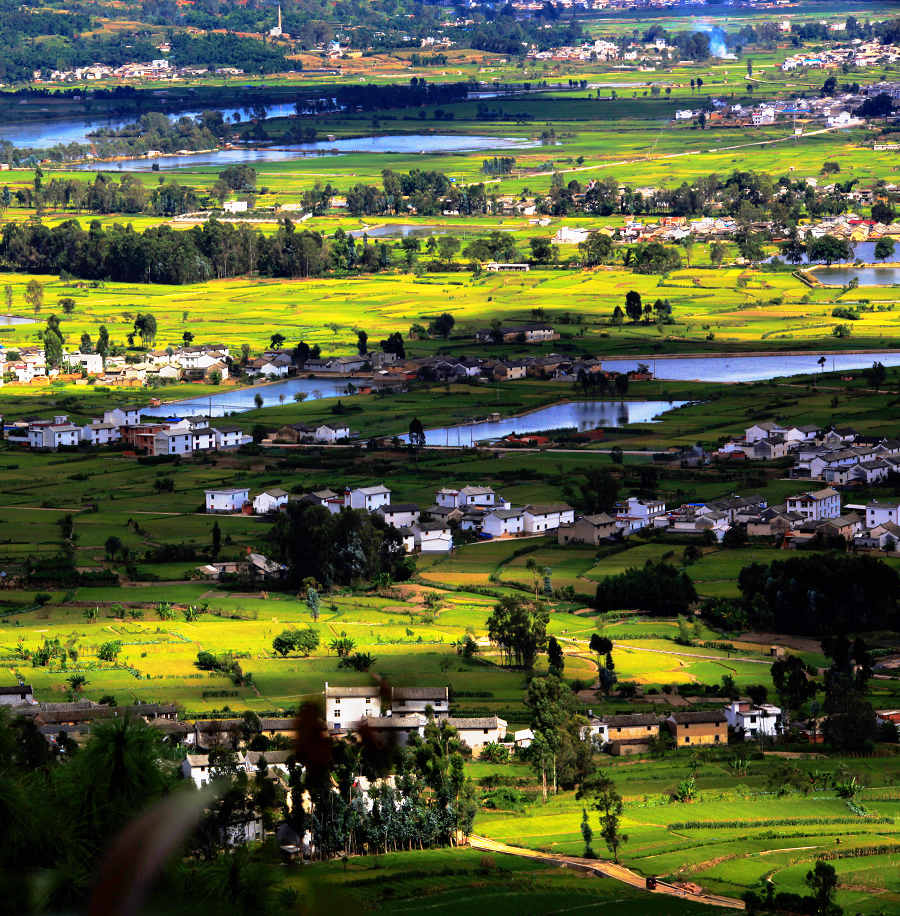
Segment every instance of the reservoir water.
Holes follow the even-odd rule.
[[[49,118],[41,120],[7,123],[0,126],[0,140],[6,140],[20,148],[48,148],[59,144],[86,143],[90,133],[100,128],[120,129],[136,121],[141,115],[135,114],[124,118],[112,118],[96,116],[87,116],[67,118]],[[227,122],[233,121],[235,113],[239,115],[241,121],[251,120],[253,114],[249,108],[219,108]],[[294,103],[266,106],[267,116],[271,118],[288,116],[294,113]],[[202,114],[200,110],[192,109],[168,114],[172,122],[183,116],[196,117]]]
[[[812,353],[800,355],[766,355],[652,358],[640,360],[630,359],[603,359],[602,365],[606,371],[625,372],[636,369],[641,364],[650,367],[656,378],[666,380],[729,382],[749,382],[821,372],[823,367],[817,362],[822,355],[826,358],[825,371],[859,370],[870,367],[876,360],[886,366],[900,366],[900,350],[865,353],[838,352]]]
[[[464,446],[479,442],[498,439],[511,434],[521,435],[559,429],[591,430],[603,427],[620,427],[635,423],[652,422],[663,413],[684,405],[686,401],[576,401],[548,406],[522,415],[491,422],[480,422],[425,429],[426,445]]]
[[[306,395],[305,400],[346,396],[350,385],[357,389],[366,381],[359,379],[294,378],[270,384],[236,389],[225,388],[211,395],[170,402],[156,407],[142,408],[142,414],[155,417],[190,416],[205,416],[220,417],[256,409],[255,397],[259,395],[262,399],[262,407],[269,407],[292,404],[296,393],[301,392]]]
[[[82,163],[75,167],[81,170],[124,171],[151,171],[156,166],[161,171],[190,167],[299,159],[312,156],[332,156],[350,153],[411,154],[517,149],[530,147],[536,144],[527,139],[466,135],[411,134],[403,135],[371,136],[300,144],[285,144],[277,146],[218,150],[187,155],[175,155],[150,159],[138,158],[99,163]]]
[[[837,266],[833,267],[817,267],[812,272],[813,276],[826,286],[843,286],[849,283],[855,277],[860,287],[900,285],[900,267],[891,267],[869,266],[864,267],[846,266]]]

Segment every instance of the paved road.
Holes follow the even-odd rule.
[[[640,875],[621,865],[606,861],[584,859],[577,857],[544,853],[540,851],[505,844],[482,836],[473,835],[468,838],[471,848],[541,860],[564,867],[572,866],[612,878],[636,888],[646,890],[645,877]],[[681,887],[658,882],[656,890],[652,893],[674,896],[693,902],[737,910],[745,910],[744,902],[737,899],[701,893],[693,893]]]

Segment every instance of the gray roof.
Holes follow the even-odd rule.
[[[449,717],[445,720],[448,725],[458,729],[497,729],[503,720],[496,716],[489,717],[465,718],[459,718]]]
[[[598,717],[600,721],[609,727],[637,727],[659,725],[659,718],[653,714],[621,714],[615,715]]]
[[[376,686],[344,686],[328,685],[325,690],[326,697],[375,697],[380,696],[380,688]]]
[[[721,710],[713,710],[709,711],[698,711],[676,712],[671,714],[670,718],[677,724],[699,724],[703,723],[716,724],[728,722],[725,715]]]
[[[444,687],[394,687],[392,690],[392,699],[399,700],[433,699],[446,701],[448,698],[448,689],[445,685]]]
[[[261,758],[265,758],[266,762],[270,765],[285,764],[292,755],[294,751],[285,750],[253,751],[252,750],[245,752],[245,758],[246,762],[254,766],[258,765]]]

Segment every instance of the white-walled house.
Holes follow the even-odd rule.
[[[156,433],[153,438],[153,455],[189,455],[193,453],[193,431],[179,428],[164,430]]]
[[[209,757],[205,754],[187,754],[180,767],[183,778],[192,780],[198,790],[209,783],[211,778],[210,773]]]
[[[287,504],[289,495],[285,490],[278,488],[270,488],[257,495],[253,500],[253,505],[254,513],[258,515],[262,515],[279,510],[283,506]]]
[[[416,546],[419,551],[424,553],[433,552],[448,552],[452,550],[453,544],[451,529],[445,522],[437,521],[433,522],[417,522],[412,528]]]
[[[405,747],[408,743],[413,734],[423,737],[427,720],[424,715],[417,713],[409,713],[411,714],[378,716],[369,717],[365,721],[365,727],[398,747]]]
[[[566,504],[542,505],[527,505],[523,511],[523,527],[525,532],[531,534],[554,531],[562,525],[574,524],[574,509]]]
[[[35,704],[32,686],[25,684],[18,684],[14,686],[0,686],[0,706],[8,706],[31,705]]]
[[[889,522],[895,524],[900,524],[900,502],[894,501],[881,501],[875,500],[866,504],[866,527],[871,529]]]
[[[325,682],[325,720],[329,728],[336,730],[343,730],[357,726],[363,718],[376,717],[381,716],[381,704],[380,689],[376,686],[350,686],[346,687],[332,686]]]
[[[752,702],[738,700],[726,705],[724,711],[729,725],[733,728],[743,730],[745,739],[750,740],[760,735],[773,737],[780,733],[782,712],[779,707],[769,704],[763,704],[756,707]]]
[[[413,503],[402,503],[383,506],[379,507],[375,512],[382,517],[387,524],[397,528],[411,527],[419,521],[420,515],[419,507]]]
[[[791,512],[796,512],[808,520],[819,520],[838,517],[841,513],[841,498],[839,492],[830,487],[815,491],[811,491],[786,498],[786,511]]]
[[[217,440],[214,431],[211,427],[205,426],[206,427],[195,428],[191,434],[191,442],[192,450],[197,451],[203,451],[215,449]]]
[[[464,508],[472,506],[480,506],[489,507],[501,505],[502,501],[491,487],[477,486],[467,486],[460,489],[450,488],[443,488],[437,491],[435,501],[438,506],[449,508]]]
[[[617,513],[617,519],[627,534],[653,524],[655,518],[666,515],[666,506],[664,502],[659,500],[644,500],[634,497],[629,497]]]
[[[456,729],[460,740],[472,750],[477,757],[484,745],[490,743],[498,743],[505,738],[507,730],[507,722],[497,716],[474,718],[461,718],[447,717],[446,723]]]
[[[482,524],[482,531],[494,537],[513,536],[523,533],[524,528],[524,514],[522,509],[495,509],[485,515]]]
[[[113,424],[117,426],[130,426],[139,425],[141,416],[141,407],[117,407],[111,409],[105,410],[103,414],[103,422]]]
[[[233,488],[213,489],[205,491],[205,506],[207,512],[214,512],[229,513],[240,512],[245,504],[249,501],[249,488]]]
[[[50,420],[40,420],[30,423],[28,429],[28,436],[29,446],[34,449],[44,449],[55,450],[61,447],[77,446],[81,440],[81,429],[68,421],[68,416],[60,415]]]
[[[103,422],[99,422],[95,420],[90,424],[83,426],[81,430],[81,441],[85,442],[93,446],[105,446],[121,440],[121,434],[119,426],[111,423]]]
[[[315,438],[316,442],[333,443],[342,439],[346,439],[350,438],[350,430],[349,426],[342,424],[324,424],[315,429]]]
[[[238,427],[223,427],[214,429],[217,449],[222,449],[237,448],[253,442],[252,437]]]
[[[391,491],[383,485],[370,486],[345,490],[344,506],[353,509],[361,509],[372,512],[379,508],[390,504]]]

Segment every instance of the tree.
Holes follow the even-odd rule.
[[[202,670],[215,670],[220,666],[216,656],[212,653],[206,650],[198,652],[196,666]]]
[[[613,250],[613,243],[608,235],[595,231],[591,231],[586,239],[578,244],[578,249],[585,266],[592,267],[606,262],[611,257]]]
[[[426,442],[426,435],[421,421],[416,417],[410,422],[409,431],[409,446],[411,450],[417,452],[425,446]]]
[[[779,659],[774,662],[770,669],[771,676],[782,707],[789,712],[794,712],[802,708],[804,704],[815,696],[817,689],[816,682],[808,677],[805,663],[798,656],[790,655],[783,659]]]
[[[101,325],[98,330],[98,337],[96,347],[96,352],[103,358],[104,364],[110,349],[110,340],[107,328],[103,325]]]
[[[357,348],[359,356],[366,356],[367,350],[368,334],[363,330],[359,330],[357,333]]]
[[[104,643],[100,646],[97,653],[100,660],[114,663],[122,649],[122,643],[118,640],[112,640]]]
[[[187,347],[191,345],[194,339],[193,333],[189,331],[184,331],[182,337],[184,347]]]
[[[596,858],[592,848],[593,833],[588,816],[587,807],[583,807],[583,814],[581,824],[581,832],[585,845],[584,858]]]
[[[810,261],[823,261],[829,266],[836,261],[848,261],[852,256],[852,250],[848,241],[844,239],[829,235],[824,235],[820,237],[811,239],[807,246],[807,251]]]
[[[717,241],[712,243],[710,247],[710,261],[715,266],[719,266],[723,262],[726,251],[725,245],[722,243]]]
[[[805,883],[811,890],[815,908],[812,912],[817,916],[840,916],[844,911],[832,901],[838,885],[838,879],[834,867],[820,858],[812,870],[806,873]]]
[[[145,347],[151,346],[156,337],[157,331],[157,322],[155,316],[151,313],[143,314],[139,312],[134,321],[134,331],[140,336],[142,343]]]
[[[89,682],[84,674],[74,674],[68,677],[66,682],[74,694],[80,694],[83,688]]]
[[[550,673],[558,677],[562,677],[565,663],[565,658],[563,650],[556,638],[552,636],[549,637],[547,650],[548,658],[548,666]]]
[[[638,322],[641,318],[643,313],[641,294],[636,291],[632,290],[626,294],[625,305],[625,311],[629,319],[634,322]]]
[[[222,540],[221,531],[218,521],[215,521],[212,528],[211,535],[211,545],[210,554],[213,560],[217,559],[220,553]]]
[[[286,337],[277,331],[270,336],[270,348],[274,350],[280,349],[286,341]]]
[[[307,591],[306,603],[311,613],[313,621],[317,621],[319,617],[320,600],[318,592],[314,586],[310,585]]]
[[[9,284],[4,285],[4,292],[6,311],[7,316],[11,315],[13,303],[13,287]]]
[[[297,652],[305,657],[310,655],[319,645],[319,636],[317,631],[311,628],[301,630],[288,630],[284,631],[273,639],[273,650],[282,657],[286,657],[291,652]]]
[[[118,553],[122,552],[123,544],[119,537],[115,535],[111,535],[106,540],[104,546],[105,554],[109,560],[113,560]]]
[[[554,248],[550,238],[544,237],[532,237],[529,241],[531,252],[532,260],[539,263],[546,263],[554,259]]]
[[[351,638],[346,636],[342,636],[332,640],[329,645],[329,649],[334,652],[340,658],[349,655],[355,647],[355,641]]]
[[[76,304],[74,299],[70,297],[63,297],[58,300],[58,306],[65,315],[71,315],[75,310]]]
[[[45,358],[48,365],[57,368],[62,364],[63,356],[64,355],[63,346],[65,339],[61,331],[58,317],[55,314],[48,317],[46,327],[42,335],[44,344]]]
[[[35,279],[31,279],[27,285],[25,295],[25,300],[32,309],[35,315],[40,312],[44,299],[44,289],[42,284]]]
[[[886,225],[892,223],[896,216],[896,211],[892,205],[883,201],[876,201],[872,206],[871,211],[872,217],[875,221]],[[892,240],[885,238],[878,240],[891,245],[893,250]]]
[[[893,256],[896,243],[891,239],[885,237],[878,240],[875,245],[874,254],[875,258],[879,260],[885,260]]]
[[[487,621],[488,635],[491,642],[499,648],[505,664],[514,664],[521,667],[532,668],[537,655],[547,644],[546,629],[549,619],[549,612],[540,604],[534,603],[518,597],[508,596],[500,599]]]
[[[429,323],[428,330],[429,334],[434,335],[438,335],[444,339],[448,339],[455,324],[455,319],[451,314],[444,312]]]
[[[613,856],[614,862],[618,863],[618,852],[621,845],[628,841],[628,836],[620,832],[620,821],[623,808],[622,798],[616,789],[614,782],[601,770],[586,779],[575,798],[587,798],[592,808],[598,812],[601,829],[601,835]]]

